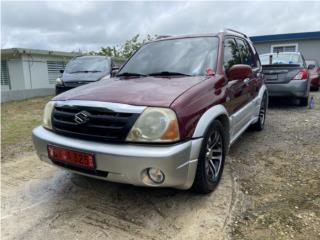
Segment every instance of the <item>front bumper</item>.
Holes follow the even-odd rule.
[[[84,175],[110,181],[130,184],[138,186],[171,187],[179,189],[187,189],[191,187],[195,176],[200,148],[201,148],[202,138],[191,140],[185,142],[169,145],[147,145],[123,143],[119,144],[115,144],[96,142],[72,138],[59,135],[40,126],[32,130],[32,134],[35,147],[38,155],[41,160],[49,163],[54,164],[48,157],[47,149],[47,145],[50,144],[74,150],[90,152],[95,154],[96,166],[96,170],[108,173],[106,177],[92,175],[81,171],[69,170]],[[160,168],[165,175],[165,179],[163,183],[159,184],[144,181],[144,176],[145,170],[151,167],[155,167]]]
[[[269,96],[290,97],[290,96],[297,97],[307,97],[309,93],[309,80],[291,80],[290,82],[281,84],[273,83],[266,83],[267,88],[269,93]]]

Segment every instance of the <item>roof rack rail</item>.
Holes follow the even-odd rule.
[[[156,41],[157,40],[165,38],[172,37],[169,35],[160,35],[156,37]]]
[[[247,38],[249,37],[247,35],[243,33],[229,28],[225,28],[224,31],[234,32],[238,34],[242,35]]]

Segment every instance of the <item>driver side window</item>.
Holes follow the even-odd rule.
[[[241,56],[238,49],[237,45],[234,38],[227,38],[225,39],[224,48],[224,70],[227,71],[234,65],[237,64],[241,64]]]

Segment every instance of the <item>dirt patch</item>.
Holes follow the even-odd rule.
[[[320,129],[320,93],[310,93],[315,96],[316,106],[313,110],[294,106],[290,101],[278,102],[279,100],[273,99],[267,117],[266,128],[262,133],[247,132],[231,149],[230,156],[232,171],[238,187],[236,209],[231,225],[230,239],[320,239]]]
[[[198,195],[191,192],[166,189],[139,188],[127,185],[105,182],[76,175],[41,162],[32,150],[31,129],[41,122],[42,108],[49,98],[40,98],[6,104],[2,104],[2,148],[1,239],[159,239],[320,239],[320,233],[320,143],[320,93],[311,93],[315,96],[316,107],[312,110],[288,104],[273,104],[268,113],[265,131],[259,132],[246,132],[232,147],[226,162],[226,168],[220,185],[214,193],[207,195]]]
[[[2,239],[53,239],[186,239],[224,239],[226,223],[230,214],[232,202],[232,185],[230,169],[227,165],[226,170],[221,183],[214,193],[207,195],[200,195],[187,191],[182,191],[171,189],[140,188],[127,185],[111,183],[76,175],[56,168],[39,161],[36,155],[32,153],[28,155],[7,161],[2,166],[2,199],[1,208],[2,212],[1,223]]]

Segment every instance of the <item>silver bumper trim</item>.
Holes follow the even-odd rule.
[[[143,182],[143,173],[146,168],[157,167],[161,169],[165,175],[165,182],[159,185],[151,185],[158,187],[172,187],[180,189],[187,189],[191,187],[195,176],[198,158],[202,142],[202,138],[191,140],[186,142],[169,145],[150,145],[146,144],[142,145],[125,143],[121,144],[113,144],[89,141],[85,140],[72,138],[60,135],[45,129],[41,126],[32,130],[33,140],[39,158],[43,161],[53,164],[48,157],[47,150],[47,145],[51,144],[74,150],[90,152],[95,154],[97,170],[108,172],[108,176],[104,178],[73,171],[85,175],[111,181],[131,184],[139,186],[151,186]]]

